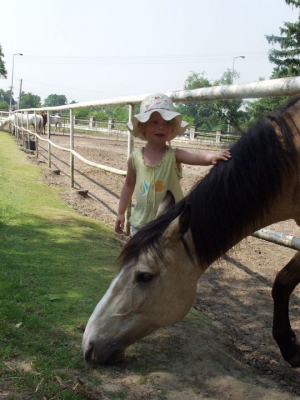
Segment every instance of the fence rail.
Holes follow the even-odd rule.
[[[181,103],[213,100],[257,98],[295,95],[300,93],[300,77],[295,77],[291,78],[284,78],[239,85],[229,85],[181,91],[169,92],[165,93],[172,99],[174,103],[181,102]],[[56,107],[33,108],[18,110],[18,112],[34,112],[47,111],[48,122],[50,119],[50,111],[69,111],[69,121],[68,128],[70,135],[70,148],[64,148],[57,145],[50,140],[51,132],[50,124],[48,124],[47,134],[47,138],[41,137],[36,131],[32,132],[27,128],[22,128],[28,136],[28,143],[30,143],[30,135],[34,134],[36,141],[41,140],[48,143],[48,166],[51,167],[51,146],[70,153],[70,186],[74,188],[74,156],[89,165],[116,174],[126,176],[126,171],[95,163],[86,159],[74,151],[74,125],[77,125],[77,130],[82,124],[83,129],[91,129],[94,121],[88,121],[87,125],[85,123],[78,124],[79,120],[74,122],[73,110],[83,108],[128,105],[129,109],[129,121],[134,113],[135,105],[140,103],[148,94],[144,95],[127,97],[90,102],[79,103]],[[300,238],[293,237],[272,231],[261,229],[253,234],[255,237],[298,250],[300,250]],[[220,130],[211,136],[213,141],[220,144],[222,138],[228,142],[236,140],[236,136],[227,134],[222,136],[222,132]],[[129,156],[133,149],[134,143],[134,137],[127,132],[128,139],[127,154]],[[202,140],[203,134],[190,129],[190,139],[198,141]],[[114,123],[110,120],[108,124],[108,130],[112,131]],[[128,218],[125,229],[127,234],[129,234],[129,223]],[[20,127],[16,126],[17,138]],[[36,153],[38,158],[38,148],[36,145]],[[119,129],[119,132],[124,133],[123,129]],[[24,133],[23,136],[23,145],[24,143]],[[127,215],[130,215],[130,209]]]

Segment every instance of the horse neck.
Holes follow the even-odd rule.
[[[257,155],[258,161],[248,158],[243,149],[242,158],[237,151],[236,159],[220,166],[214,167],[209,173],[192,191],[185,200],[193,205],[190,224],[195,246],[200,264],[206,267],[212,263],[247,236],[251,235],[255,231],[261,228],[283,220],[300,217],[300,190],[298,179],[297,168],[288,166],[288,161],[282,161],[284,154],[284,148],[281,154]],[[235,156],[233,148],[233,158]]]

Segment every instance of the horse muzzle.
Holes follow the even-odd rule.
[[[101,343],[97,343],[96,341],[90,340],[85,346],[84,342],[82,347],[83,351],[83,355],[86,362],[100,364],[114,364],[123,361],[125,356],[125,348],[121,348],[115,343],[109,344],[105,344],[105,342]]]

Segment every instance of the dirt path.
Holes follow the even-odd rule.
[[[237,246],[226,256],[209,268],[199,282],[195,305],[195,309],[201,311],[212,320],[212,324],[197,321],[189,327],[184,321],[172,327],[161,330],[133,346],[133,354],[140,354],[134,362],[135,356],[128,362],[120,366],[107,368],[100,373],[96,370],[90,369],[90,373],[101,377],[103,393],[126,393],[126,397],[101,397],[106,398],[187,400],[194,399],[246,399],[250,400],[265,399],[297,399],[300,395],[300,372],[292,369],[283,361],[271,334],[272,310],[271,288],[276,274],[293,255],[294,251],[249,236]],[[113,227],[120,192],[124,177],[101,171],[86,165],[75,158],[75,189],[86,189],[90,192],[86,198],[73,190],[67,190],[61,197],[81,214],[104,222]],[[88,138],[83,136],[75,138],[75,151],[91,161],[125,170],[127,145],[126,141],[120,138]],[[53,148],[52,169],[45,172],[45,180],[49,184],[69,189],[69,154]],[[186,193],[190,187],[208,171],[207,167],[184,166],[183,190]],[[291,323],[300,337],[300,292],[297,288],[291,299]],[[299,230],[293,221],[285,221],[270,228],[290,234],[299,235]],[[144,368],[146,363],[155,363],[156,370],[146,369],[140,375],[132,370],[132,363]],[[63,136],[53,136],[53,141],[61,146],[68,147],[70,138]],[[41,163],[46,160],[46,147],[42,141],[39,148],[39,159]],[[57,169],[63,172],[59,175],[53,173]],[[169,349],[175,350],[176,356]]]

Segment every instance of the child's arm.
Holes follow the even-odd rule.
[[[125,213],[132,197],[133,192],[135,187],[136,179],[136,175],[134,170],[132,166],[131,156],[128,160],[127,173],[124,184],[122,188],[119,203],[118,210],[118,214],[115,223],[115,231],[120,234],[123,233],[125,221]]]
[[[205,152],[204,151],[196,153],[191,153],[181,149],[177,149],[176,152],[176,159],[177,163],[181,163],[191,165],[200,165],[204,166],[213,165],[217,164],[220,160],[226,161],[231,158],[231,155],[229,150],[224,150],[216,154]]]

